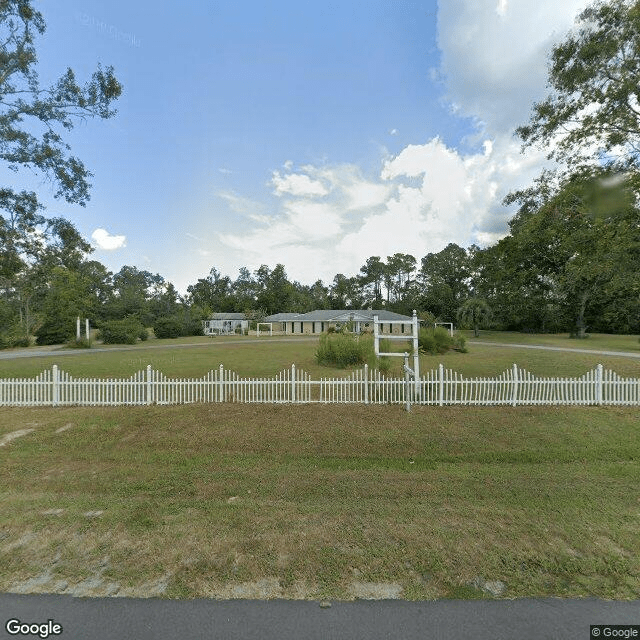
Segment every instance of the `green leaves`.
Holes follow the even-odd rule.
[[[637,166],[640,161],[640,111],[637,79],[640,75],[640,2],[636,0],[611,0],[607,2],[598,2],[585,10],[579,17],[579,29],[554,48],[552,53],[549,82],[554,91],[547,99],[534,105],[530,123],[518,128],[516,132],[526,147],[535,144],[552,147],[549,157],[565,162],[574,169],[592,159],[621,166]]]

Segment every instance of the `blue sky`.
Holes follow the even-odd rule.
[[[48,30],[38,43],[42,84],[59,77],[69,65],[81,79],[88,78],[97,64],[113,65],[125,89],[112,120],[81,123],[65,138],[94,175],[91,200],[85,209],[52,199],[50,186],[27,174],[18,174],[18,186],[36,188],[48,206],[48,213],[67,216],[96,247],[94,256],[114,272],[126,263],[160,274],[183,291],[214,267],[235,279],[239,268],[284,263],[289,277],[309,284],[319,277],[328,284],[336,273],[355,274],[368,256],[410,252],[418,259],[450,242],[488,244],[505,234],[510,213],[499,203],[510,190],[528,185],[545,163],[543,151],[532,150],[523,156],[512,129],[527,120],[532,102],[545,96],[546,62],[550,46],[567,32],[585,1],[467,0],[299,2],[208,1],[188,3],[37,1]]]

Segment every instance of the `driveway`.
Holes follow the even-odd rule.
[[[477,341],[467,341],[467,344],[476,345],[482,345],[513,348],[534,349],[553,351],[568,352],[591,354],[626,357],[636,358],[640,358],[640,353],[617,351],[610,351],[572,348],[537,345],[531,345]]]

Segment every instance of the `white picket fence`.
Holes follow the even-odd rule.
[[[244,378],[221,366],[199,379],[169,378],[149,366],[131,377],[115,379],[76,378],[54,366],[34,378],[0,379],[0,406],[131,405],[237,402],[242,403],[332,403],[403,404],[407,402],[428,405],[640,405],[640,379],[622,377],[600,365],[578,378],[538,377],[515,365],[496,377],[467,378],[442,366],[407,384],[403,379],[386,377],[376,370],[369,370],[367,366],[345,377],[312,379],[308,373],[296,369],[295,365],[271,378]]]

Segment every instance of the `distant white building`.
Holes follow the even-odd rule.
[[[231,335],[239,332],[244,333],[248,331],[249,323],[244,313],[213,313],[208,320],[203,321],[205,335]]]
[[[373,332],[373,320],[375,315],[381,323],[379,329],[381,334],[389,333],[398,334],[411,334],[412,328],[412,317],[385,310],[317,310],[303,314],[281,313],[266,317],[263,321],[273,323],[273,331],[282,331],[287,334],[317,334],[327,331],[330,327],[338,331],[345,325],[349,326],[352,332],[359,333],[369,331]],[[405,321],[406,324],[390,324],[389,321]]]

